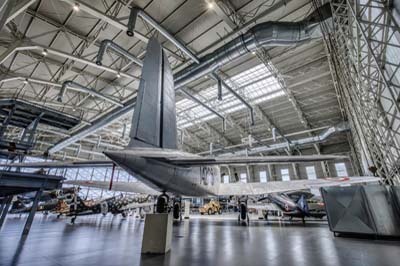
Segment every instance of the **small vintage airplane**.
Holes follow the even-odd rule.
[[[301,218],[304,223],[305,221],[305,217],[310,217],[322,219],[326,214],[322,198],[318,198],[313,194],[309,192],[305,191],[291,191],[293,192],[276,193],[272,193],[258,200],[259,203],[271,203],[280,211],[276,211],[276,209],[269,209],[263,210],[264,214],[264,217],[267,221],[269,215],[279,215],[289,217],[290,221],[293,218]]]
[[[47,214],[55,209],[59,201],[62,200],[68,203],[72,201],[79,189],[74,187],[68,187],[70,188],[65,188],[43,192],[38,204],[37,211],[41,211],[45,214]],[[18,214],[30,212],[32,207],[32,204],[34,200],[36,192],[30,192],[20,195],[18,195],[15,201],[13,201],[10,211],[11,214]]]
[[[65,200],[59,200],[54,212],[58,214],[59,216],[63,215],[72,217],[71,222],[73,224],[78,216],[83,216],[95,214],[101,214],[105,215],[108,213],[115,215],[120,214],[124,217],[126,217],[129,211],[135,209],[139,209],[141,212],[141,209],[154,206],[154,204],[151,199],[151,196],[143,197],[118,196],[100,200],[84,200],[77,195],[72,202],[68,204]]]

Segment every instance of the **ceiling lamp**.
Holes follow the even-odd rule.
[[[73,6],[73,10],[78,12],[80,9],[78,2],[77,4],[76,2]]]

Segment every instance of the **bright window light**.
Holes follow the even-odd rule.
[[[312,180],[317,179],[316,173],[315,171],[315,167],[313,166],[307,166],[306,169],[307,176],[309,180]]]
[[[233,88],[239,88],[235,90],[252,104],[257,104],[268,101],[285,94],[281,88],[277,80],[263,64],[260,64],[228,79],[224,81]],[[186,98],[176,102],[177,113],[178,119],[177,124],[179,128],[184,128],[192,126],[195,124],[217,118],[217,116],[202,106]],[[208,105],[214,108],[223,115],[225,115],[247,108],[244,104],[224,88],[223,91],[223,101],[218,101],[217,96],[217,84],[204,89],[197,94],[195,96]]]
[[[243,183],[247,183],[247,174],[245,173],[241,173],[240,176],[240,181]]]
[[[283,181],[290,181],[289,169],[285,168],[286,169],[281,169],[282,182]]]
[[[229,176],[227,175],[223,175],[223,183],[229,183]]]
[[[260,174],[260,183],[266,183],[267,181],[267,175],[266,171],[260,171],[259,176]]]
[[[344,177],[348,176],[347,170],[345,164],[343,163],[336,163],[335,166],[336,172],[338,177]]]

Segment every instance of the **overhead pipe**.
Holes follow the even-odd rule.
[[[177,90],[191,82],[210,73],[215,71],[224,65],[233,61],[250,52],[258,50],[256,49],[273,46],[290,46],[310,41],[310,40],[323,37],[319,22],[312,23],[307,19],[300,22],[267,22],[261,23],[249,29],[246,33],[239,36],[213,52],[201,58],[199,64],[193,64],[177,73],[175,81],[175,89]]]
[[[176,91],[189,83],[209,73],[214,71],[227,63],[237,59],[241,56],[255,50],[259,47],[276,46],[290,46],[306,42],[310,40],[322,37],[322,33],[318,23],[311,22],[308,18],[301,22],[266,22],[256,25],[249,29],[246,33],[241,35],[209,54],[201,58],[199,64],[193,64],[179,72],[174,77]],[[113,113],[97,120],[92,125],[85,128],[80,132],[68,138],[61,141],[49,150],[55,152],[94,132],[100,128],[104,127],[104,124],[111,123],[113,119],[117,119],[131,111],[127,103],[124,107],[114,110]],[[133,103],[137,99],[132,99]]]
[[[109,125],[115,121],[128,113],[132,111],[135,106],[136,102],[136,97],[123,104],[125,106],[113,110],[109,113],[93,122],[90,126],[82,128],[67,138],[62,140],[53,146],[48,150],[49,153],[53,153],[59,151],[64,148],[76,142],[77,141],[82,139],[98,130],[99,130]]]
[[[217,99],[220,101],[222,101],[222,79],[218,78],[217,81],[217,86],[218,92]]]
[[[35,78],[19,76],[8,76],[0,80],[0,83],[3,83],[15,81],[19,81],[35,83],[39,84],[52,86],[55,87],[61,87],[62,85],[58,83],[53,82],[46,80]]]
[[[115,100],[110,97],[104,95],[94,90],[81,85],[82,84],[77,83],[73,81],[69,80],[70,81],[65,81],[62,85],[60,92],[57,99],[60,102],[62,102],[67,89],[69,88],[69,89],[73,90],[87,93],[93,96],[95,96],[111,103],[120,107],[121,107],[125,106],[123,104]]]
[[[51,54],[75,61],[107,72],[121,75],[123,77],[138,80],[139,78],[135,76],[120,71],[109,67],[97,65],[96,63],[64,52],[48,47],[36,44],[25,44],[16,44],[13,48],[8,50],[5,55],[1,55],[0,60],[0,64],[3,64],[10,56],[16,52],[35,50],[45,51],[49,54]]]
[[[85,2],[81,0],[59,0],[65,2],[66,2],[73,6],[73,5],[78,4],[81,11],[89,14],[96,18],[97,18],[120,30],[124,31],[128,30],[126,25],[122,23],[114,17],[106,14],[102,11],[93,6],[90,6]],[[145,43],[148,43],[149,40],[147,36],[144,35],[137,31],[135,31],[135,37]],[[178,55],[176,53],[165,47],[164,48],[168,53],[169,54],[181,62],[185,62],[185,59]]]
[[[196,63],[200,63],[199,59],[198,59],[194,53],[189,50],[186,46],[179,41],[173,36],[156,21],[144,11],[140,9],[133,7],[130,12],[127,28],[127,35],[130,36],[134,36],[134,30],[136,22],[138,16],[148,23],[183,52]]]
[[[223,132],[225,132],[226,126],[226,124],[225,117],[215,110],[209,106],[205,104],[194,96],[188,92],[186,90],[182,88],[181,91],[182,92],[194,101],[199,104],[206,108],[208,110],[216,115],[222,119],[222,124]]]
[[[109,49],[111,49],[120,54],[124,56],[135,63],[136,64],[142,67],[143,66],[143,62],[139,59],[120,46],[114,42],[110,40],[103,40],[101,43],[97,56],[96,64],[100,66],[102,66],[102,62],[105,52]]]
[[[254,110],[252,106],[240,95],[234,90],[224,81],[220,78],[214,73],[212,75],[217,81],[219,83],[229,91],[250,110],[251,125],[254,125],[255,122],[254,117]],[[218,91],[218,95],[220,92],[221,91]],[[220,90],[220,88],[217,89]]]
[[[347,122],[343,122],[328,128],[323,131],[319,134],[315,136],[305,138],[296,140],[292,140],[289,142],[285,142],[254,148],[246,151],[249,154],[256,154],[264,152],[270,152],[288,148],[293,148],[299,146],[324,142],[327,139],[332,135],[337,133],[346,131],[350,130],[349,126]],[[239,154],[244,152],[242,150]]]

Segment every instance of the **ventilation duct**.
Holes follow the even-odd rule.
[[[243,55],[262,47],[273,46],[292,46],[322,37],[321,29],[318,22],[331,16],[329,12],[324,12],[324,18],[319,18],[314,12],[306,20],[299,22],[267,22],[259,24],[251,28],[244,34],[239,36],[213,52],[201,58],[199,64],[193,64],[174,75],[175,89],[180,89],[187,84],[216,70],[227,63],[237,59]],[[48,151],[55,152],[60,150],[64,147],[73,143],[78,140],[87,136],[104,126],[103,119],[109,123],[127,114],[132,110],[125,106],[114,110],[112,114],[99,119],[90,126],[86,127],[78,134],[62,140]],[[330,11],[329,3],[322,8]],[[129,25],[134,25],[134,18]],[[136,101],[133,98],[132,102]],[[330,25],[330,23],[325,24]]]
[[[292,140],[289,142],[285,142],[274,144],[267,146],[258,147],[247,151],[248,154],[255,154],[263,152],[270,152],[283,149],[289,149],[294,147],[323,142],[327,139],[332,135],[336,133],[343,132],[349,130],[348,123],[344,122],[328,128],[323,131],[318,135],[301,139],[296,140]]]
[[[61,103],[66,92],[67,88],[69,88],[72,90],[78,91],[90,94],[90,95],[95,96],[111,103],[121,107],[125,106],[121,103],[92,89],[85,87],[75,82],[71,81],[65,81],[62,85],[60,92],[57,99]]]
[[[102,67],[102,63],[103,57],[107,49],[111,49],[129,59],[135,63],[140,66],[143,66],[143,62],[139,59],[127,51],[123,48],[112,41],[110,40],[103,40],[101,43],[97,56],[96,64]]]
[[[175,76],[175,88],[178,89],[187,84],[197,79],[217,70],[227,63],[231,62],[248,53],[264,47],[275,46],[288,46],[297,45],[317,38],[321,38],[322,34],[319,22],[316,22],[315,15],[311,14],[306,20],[299,22],[265,22],[257,25],[248,30],[246,33],[239,36],[213,52],[201,58],[199,64],[193,64],[179,72]],[[326,14],[327,18],[330,14]]]

